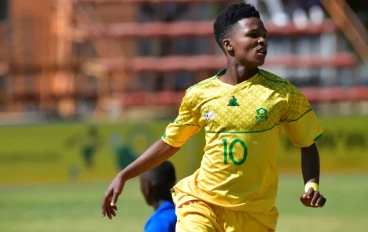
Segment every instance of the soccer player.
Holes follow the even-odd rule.
[[[304,205],[316,208],[324,205],[326,200],[319,191],[319,156],[315,141],[321,137],[322,131],[310,104],[300,91],[288,81],[257,67],[264,64],[267,53],[267,32],[258,12],[252,5],[240,3],[228,5],[218,16],[214,24],[214,33],[216,41],[226,55],[227,67],[214,76],[195,85],[187,90],[180,107],[179,114],[174,122],[168,125],[163,136],[149,148],[134,162],[118,174],[105,192],[102,205],[102,213],[110,218],[115,215],[116,203],[126,181],[158,165],[173,155],[187,141],[196,133],[203,129],[206,131],[206,143],[200,168],[192,175],[178,182],[173,189],[173,197],[176,208],[177,220],[176,231],[243,231],[266,232],[275,231],[278,215],[275,203],[278,187],[278,173],[276,167],[276,152],[282,129],[284,130],[293,144],[301,149],[302,170],[304,181],[304,189],[301,200]]]
[[[175,169],[171,162],[165,160],[163,163],[151,170],[145,173],[140,176],[141,191],[148,205],[152,206],[156,210],[152,215],[147,222],[145,226],[144,232],[175,232],[175,227],[177,218],[175,212],[175,206],[172,200],[172,196],[170,190],[174,185],[176,181]]]

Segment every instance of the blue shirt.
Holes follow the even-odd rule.
[[[173,202],[171,201],[164,201],[159,207],[151,216],[148,220],[145,226],[144,232],[175,232],[176,220],[177,220],[175,212],[175,206]]]

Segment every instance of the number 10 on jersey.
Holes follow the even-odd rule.
[[[246,161],[248,153],[246,144],[240,139],[234,139],[228,146],[228,142],[226,138],[224,138],[222,139],[224,146],[224,164],[228,164],[228,159],[230,156],[230,160],[236,165],[241,165]],[[233,152],[234,146],[238,143],[242,146],[243,150],[243,156],[241,160],[237,161],[234,156]]]

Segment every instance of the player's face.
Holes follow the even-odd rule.
[[[238,21],[236,28],[230,33],[229,38],[229,45],[230,50],[228,50],[229,54],[235,57],[236,60],[246,67],[253,68],[260,66],[264,64],[267,52],[268,43],[266,39],[267,35],[267,31],[264,26],[262,21],[260,19],[252,17],[253,18],[248,18]]]
[[[142,195],[144,196],[145,200],[148,205],[151,205],[151,203],[149,191],[149,184],[145,179],[144,181],[144,177],[143,179],[141,175],[140,180],[140,184]]]

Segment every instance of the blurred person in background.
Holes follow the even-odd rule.
[[[121,137],[119,133],[115,132],[111,134],[111,145],[114,155],[115,153],[115,157],[116,165],[118,170],[121,170],[125,168],[131,163],[135,160],[135,155],[133,149],[127,143],[125,139]]]
[[[144,228],[144,232],[175,232],[176,219],[175,210],[175,206],[173,202],[171,192],[171,188],[175,185],[176,181],[176,176],[174,167],[170,161],[164,161],[163,163],[149,171],[146,172],[140,176],[140,181],[141,191],[144,197],[147,204],[153,207],[155,211],[148,220]]]
[[[320,0],[292,0],[290,4],[291,4],[292,8],[292,18],[293,22],[297,28],[303,29],[307,27],[310,23],[317,25],[322,23],[324,19],[324,12],[320,4]]]
[[[289,21],[289,17],[285,11],[284,9],[283,2],[280,0],[246,0],[245,3],[248,3],[252,5],[257,9],[261,8],[259,7],[261,2],[264,2],[268,12],[270,16],[270,19],[274,25],[282,27],[283,26],[287,25]]]
[[[249,3],[229,4],[218,16],[214,24],[214,34],[216,41],[226,56],[227,66],[212,77],[203,81],[187,90],[179,109],[179,114],[175,121],[168,125],[163,136],[126,168],[119,172],[105,192],[102,203],[102,214],[110,219],[116,216],[116,203],[124,187],[126,181],[154,168],[172,156],[195,134],[204,128],[206,132],[206,143],[200,168],[192,175],[179,181],[173,188],[173,198],[176,208],[177,222],[175,231],[245,231],[270,232],[275,231],[278,218],[278,211],[275,205],[278,188],[278,174],[276,164],[276,152],[283,128],[293,144],[301,150],[302,171],[304,182],[304,188],[300,200],[306,206],[316,208],[324,206],[326,200],[319,191],[319,152],[314,142],[321,138],[322,132],[315,114],[305,96],[290,82],[264,70],[257,68],[264,64],[267,53],[267,32],[257,10]]]
[[[99,132],[97,127],[93,125],[92,125],[87,128],[87,129],[85,133],[81,134],[79,133],[71,136],[66,140],[65,145],[69,149],[73,147],[77,144],[81,145],[80,146],[80,153],[87,169],[91,170],[94,168],[95,164],[95,155],[102,144],[102,137],[100,133]]]

